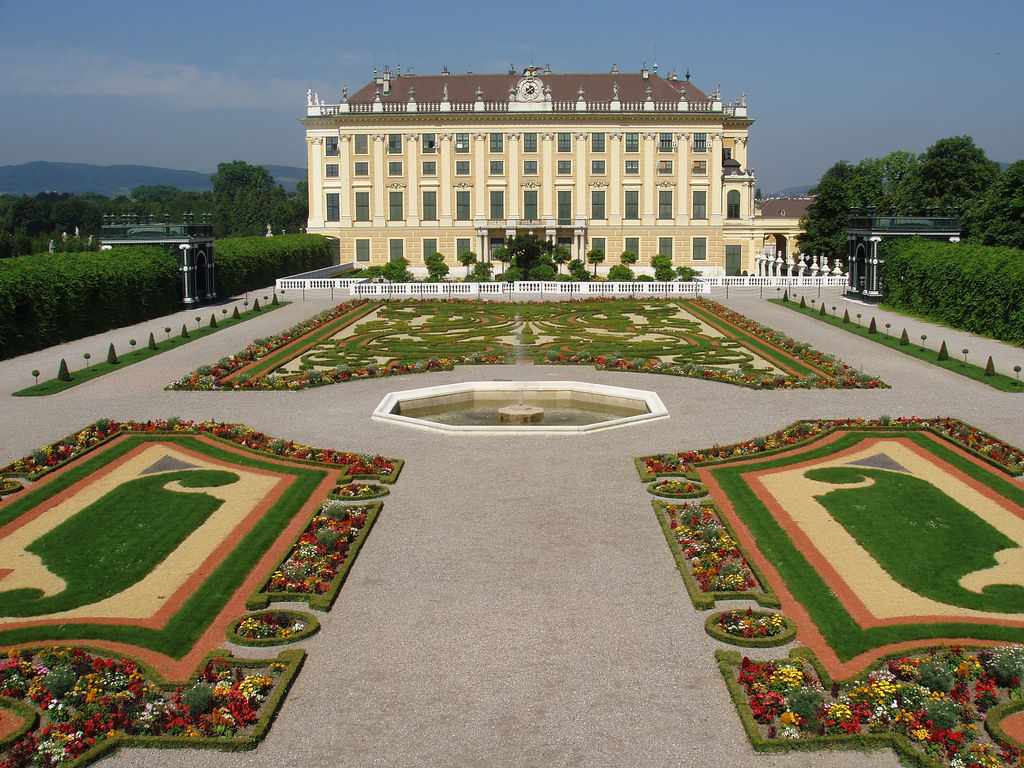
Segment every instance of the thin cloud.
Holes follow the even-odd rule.
[[[247,107],[280,109],[283,104],[304,105],[306,86],[300,82],[279,78],[260,79],[206,70],[194,65],[177,63],[159,64],[99,53],[64,50],[46,53],[21,51],[0,53],[0,91],[60,97],[117,97],[154,101],[178,110],[234,109]]]

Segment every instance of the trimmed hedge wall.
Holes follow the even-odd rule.
[[[1024,345],[1024,250],[959,243],[953,244],[915,238],[886,244],[884,269],[885,303],[893,309],[929,319],[960,329]]]
[[[225,298],[270,285],[278,278],[331,265],[333,261],[334,251],[332,241],[321,235],[299,234],[269,237],[227,238],[217,240],[215,245],[216,285],[218,296]]]
[[[97,252],[40,254],[0,260],[0,359],[5,359],[46,347],[174,312],[179,309],[178,268],[174,255],[157,246],[125,246]]]

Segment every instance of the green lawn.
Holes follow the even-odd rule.
[[[922,489],[918,484],[900,490],[888,483],[858,503],[847,496],[852,490],[834,492],[844,496],[824,501],[861,545],[898,581],[914,591],[919,590],[945,602],[967,600],[956,585],[957,574],[990,564],[992,551],[1008,546],[1008,541],[973,514],[933,489],[927,497],[918,497]],[[885,644],[950,637],[1019,642],[1024,640],[1024,630],[992,624],[937,623],[896,625],[861,629],[742,475],[754,467],[725,464],[708,468],[756,539],[759,550],[777,569],[795,598],[803,605],[831,647],[843,661]],[[782,467],[831,454],[853,446],[866,437],[892,436],[912,441],[1017,504],[1024,505],[1024,488],[980,467],[921,433],[902,431],[890,433],[874,430],[864,433],[850,431],[829,444],[805,452],[776,454],[755,465],[757,470]],[[991,588],[975,599],[988,610],[1016,611],[1023,609],[1019,587]],[[853,474],[867,475],[873,471],[858,467],[850,474],[830,476],[850,483]],[[927,533],[918,529],[928,525],[937,520],[936,529]],[[938,528],[943,525],[955,526],[946,532]],[[964,552],[977,545],[981,552]],[[930,577],[936,583],[924,585]]]

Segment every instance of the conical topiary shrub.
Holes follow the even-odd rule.
[[[783,294],[782,299],[783,302],[787,302],[789,301],[788,290],[789,289],[785,290]]]
[[[799,307],[803,309],[804,308],[806,308],[806,304],[805,297],[801,295]]]
[[[844,312],[843,322],[844,324],[848,324],[850,322],[850,318],[848,309],[845,309]]]
[[[149,335],[148,344],[149,349],[153,350],[157,350],[158,348],[157,344],[154,337],[152,331]]]
[[[261,307],[258,298],[257,298],[255,299],[254,300],[253,311],[257,312],[261,312]]]
[[[271,303],[274,307],[275,306],[279,305],[279,301],[276,292],[275,292],[272,299]]]
[[[904,328],[900,337],[899,344],[902,345],[909,345],[909,336],[906,329]]]
[[[215,315],[211,314],[209,325],[210,328],[217,328],[218,326],[217,320]]]
[[[995,376],[995,371],[994,364],[992,356],[989,356],[986,365],[984,373],[985,376]]]
[[[941,345],[937,355],[937,359],[941,361],[949,359],[946,343],[944,340]]]
[[[237,305],[236,305],[233,310],[232,317],[234,319],[240,319],[240,314]]]
[[[874,315],[871,319],[868,329],[868,334],[877,334],[877,327],[875,317],[874,319]]]
[[[72,380],[66,360],[62,358],[60,363],[57,377],[59,381],[67,382]]]
[[[113,343],[110,343],[108,348],[107,359],[107,363],[112,365],[116,365],[119,363]]]
[[[827,314],[826,311],[826,306],[823,302],[820,306],[819,315],[824,316]]]
[[[187,325],[183,323],[181,331],[181,337],[184,338],[190,338],[189,333],[187,327]]]

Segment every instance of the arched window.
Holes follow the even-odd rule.
[[[732,190],[728,192],[727,199],[727,218],[732,219],[740,219],[740,192],[737,190]]]

